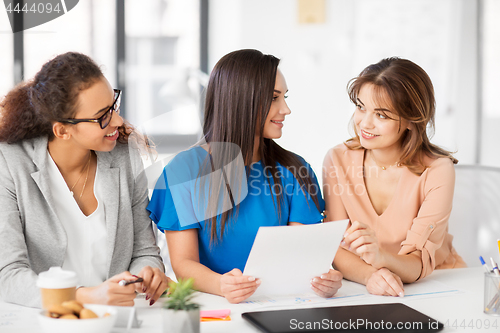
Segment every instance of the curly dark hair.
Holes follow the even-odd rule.
[[[75,52],[69,52],[57,56],[43,65],[41,69],[32,80],[21,83],[11,90],[0,103],[0,142],[14,143],[24,140],[48,135],[50,141],[55,137],[52,128],[52,123],[58,119],[71,118],[75,117],[79,93],[83,90],[90,88],[94,83],[104,78],[102,71],[96,63],[89,57],[83,54]],[[125,122],[119,129],[119,142],[125,143],[134,128],[129,123]]]

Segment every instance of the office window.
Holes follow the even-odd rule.
[[[32,78],[45,62],[58,54],[70,51],[76,51],[91,55],[91,31],[88,27],[91,19],[90,12],[91,2],[84,1],[80,1],[78,5],[72,10],[58,18],[33,28],[24,31],[25,80]]]
[[[115,74],[115,10],[114,0],[91,0],[79,2],[76,7],[64,15],[54,20],[33,28],[24,31],[25,78],[32,78],[45,62],[59,54],[71,51],[81,52],[90,56],[100,65],[106,77],[114,84]]]
[[[14,70],[13,47],[13,36],[10,24],[8,18],[6,14],[0,13],[0,99],[13,87],[14,83]]]
[[[141,130],[152,136],[160,151],[166,150],[173,152],[186,148],[197,140],[201,127],[199,105],[200,94],[204,79],[199,70],[200,65],[199,48],[199,0],[151,0],[146,3],[140,0],[129,0],[125,2],[126,64],[125,72],[127,92],[125,96],[127,103],[127,118]]]

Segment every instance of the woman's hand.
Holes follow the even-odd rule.
[[[393,273],[386,268],[381,268],[372,274],[368,280],[366,284],[367,289],[370,294],[388,296],[397,296],[404,297],[404,293],[403,284],[399,276]]]
[[[159,268],[153,268],[149,266],[145,266],[138,274],[139,277],[143,278],[144,281],[136,286],[136,291],[140,293],[146,293],[146,301],[150,299],[150,306],[153,305],[168,287],[168,286],[171,281]]]
[[[220,289],[222,294],[229,302],[234,304],[239,303],[251,296],[259,286],[261,282],[261,280],[254,277],[247,276],[243,276],[242,272],[238,269],[234,269],[229,272],[224,274],[220,278]]]
[[[138,278],[128,272],[124,272],[114,276],[97,286],[93,287],[82,287],[77,289],[76,298],[80,303],[89,303],[122,306],[133,306],[136,294],[135,289],[135,285],[131,284],[127,286],[118,285],[121,280],[134,280]]]
[[[356,220],[346,231],[341,246],[345,249],[359,256],[362,260],[378,269],[383,267],[383,253],[379,247],[377,238],[374,230],[373,230],[366,225]]]
[[[342,285],[342,279],[343,277],[341,272],[330,269],[328,273],[323,274],[319,277],[315,277],[311,282],[311,287],[317,295],[327,298],[332,297],[335,295]]]

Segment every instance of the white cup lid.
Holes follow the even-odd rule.
[[[38,275],[37,283],[37,287],[47,289],[62,289],[67,288],[76,287],[78,280],[77,276],[75,272],[62,270],[62,267],[52,267],[47,271],[43,272]]]

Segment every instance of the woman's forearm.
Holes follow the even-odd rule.
[[[366,284],[371,275],[380,268],[386,268],[400,277],[403,283],[411,283],[416,281],[420,276],[422,268],[422,263],[420,257],[420,250],[406,255],[400,255],[383,252],[382,258],[379,263],[374,264],[373,266],[364,262],[361,258],[347,250],[339,248],[334,261],[334,266],[343,274],[345,279],[364,284]]]
[[[403,283],[411,283],[416,281],[420,277],[422,270],[422,265],[421,252],[417,251],[404,255],[393,254],[383,251],[380,262],[374,264],[374,267],[379,269],[384,267],[388,269],[399,276]]]
[[[184,279],[192,277],[194,280],[194,288],[200,291],[217,295],[222,296],[220,285],[220,281],[221,275],[211,270],[207,267],[200,263],[193,260],[185,259],[175,263],[172,261],[172,267],[176,275],[177,279],[182,278]]]
[[[345,279],[366,285],[367,282],[373,273],[377,271],[377,269],[370,265],[366,263],[354,254],[340,247],[339,247],[333,263],[334,267],[342,273]]]

